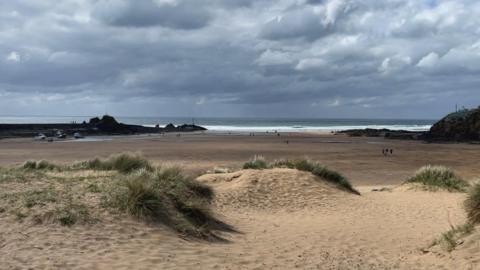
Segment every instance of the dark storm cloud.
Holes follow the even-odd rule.
[[[20,0],[0,2],[0,114],[45,114],[52,113],[91,114],[103,112],[106,104],[115,109],[114,113],[145,115],[156,114],[250,115],[271,116],[289,114],[293,116],[328,117],[433,117],[448,112],[455,102],[471,107],[480,103],[479,83],[480,63],[480,3],[468,0],[423,1],[411,0],[362,1],[358,0],[147,0],[32,1]]]
[[[97,17],[102,21],[113,26],[141,27],[162,26],[178,29],[198,29],[206,26],[211,18],[210,12],[202,5],[196,5],[191,1],[180,0],[178,1],[164,1],[146,0],[142,1],[128,0],[107,0],[105,1],[98,1],[93,8],[93,15]]]

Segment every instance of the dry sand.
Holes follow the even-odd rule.
[[[463,144],[433,145],[413,142],[329,136],[289,135],[290,144],[286,145],[281,138],[270,136],[191,135],[179,137],[161,137],[113,140],[108,142],[38,143],[25,140],[0,140],[0,163],[7,165],[19,163],[28,158],[57,160],[64,162],[124,151],[140,151],[157,162],[181,163],[192,173],[210,169],[216,166],[237,167],[254,154],[262,154],[271,159],[308,156],[324,163],[350,177],[363,196],[350,194],[318,180],[308,173],[285,169],[262,171],[245,170],[231,173],[204,175],[199,180],[212,186],[217,194],[213,205],[218,217],[237,228],[238,233],[222,233],[227,242],[211,243],[181,239],[169,230],[128,219],[118,219],[105,213],[101,222],[93,225],[80,225],[69,228],[49,224],[37,225],[16,222],[5,213],[0,213],[0,269],[295,269],[480,269],[480,235],[476,232],[451,254],[440,249],[426,249],[430,243],[453,225],[464,224],[465,216],[462,206],[465,195],[456,193],[418,191],[395,187],[422,165],[430,163],[451,166],[469,180],[480,173],[477,163],[480,156],[480,146]],[[383,147],[395,148],[395,155],[386,158],[380,153]],[[372,185],[392,187],[392,191],[372,192]]]

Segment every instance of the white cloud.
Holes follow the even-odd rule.
[[[298,64],[295,67],[296,70],[302,71],[312,69],[327,68],[328,62],[323,59],[319,58],[307,58],[309,59],[304,59],[300,60]]]
[[[202,98],[197,99],[195,103],[197,105],[204,105],[206,102],[206,98],[204,97],[200,97]]]
[[[421,59],[417,64],[418,67],[423,67],[427,68],[434,67],[438,62],[440,58],[438,54],[434,52],[430,52],[430,53],[422,58]]]
[[[393,56],[391,57],[386,57],[382,62],[379,68],[378,67],[379,72],[380,72],[386,75],[391,73],[392,72],[398,72],[405,68],[406,68],[410,65],[412,61],[410,57],[409,56],[401,57],[397,56]]]
[[[258,59],[254,62],[261,66],[276,65],[290,64],[294,62],[293,56],[290,53],[281,51],[277,51],[269,49],[268,49],[260,55]]]
[[[21,61],[21,57],[19,53],[15,51],[10,52],[7,56],[5,57],[6,61],[15,62],[19,62]]]

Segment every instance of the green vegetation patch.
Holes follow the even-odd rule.
[[[22,166],[23,169],[28,170],[60,170],[58,171],[62,170],[62,166],[60,166],[44,160],[40,160],[42,161],[26,161]]]
[[[91,216],[87,206],[81,203],[75,203],[71,202],[67,204],[58,207],[50,213],[51,216],[54,222],[58,223],[64,226],[71,226],[77,223],[82,223],[82,224],[95,222]]]
[[[39,179],[43,177],[44,177],[44,172],[33,170],[26,170],[14,168],[0,168],[0,183],[9,183],[13,182],[20,183],[24,183]]]
[[[465,207],[469,221],[473,224],[480,224],[480,183],[476,183],[473,187],[469,193],[469,194],[466,201],[465,202]]]
[[[105,214],[105,208],[120,214],[126,214],[147,222],[163,224],[177,231],[182,235],[210,239],[221,239],[213,232],[224,231],[234,232],[233,228],[214,217],[210,207],[214,194],[211,188],[186,175],[179,168],[156,168],[147,160],[137,154],[125,153],[111,156],[105,159],[95,159],[68,165],[61,166],[45,161],[27,161],[20,167],[8,169],[0,168],[0,184],[4,184],[0,190],[0,209],[16,218],[19,222],[26,221],[41,224],[47,222],[70,226],[98,221],[97,215]],[[91,171],[113,171],[100,173]]]
[[[164,168],[162,169],[156,169],[152,171],[143,169],[125,176],[119,180],[118,184],[112,185],[110,190],[105,198],[104,205],[121,211],[145,221],[162,223],[174,229],[184,235],[206,238],[213,237],[212,230],[231,230],[232,228],[214,218],[209,209],[210,202],[213,197],[213,191],[209,187],[202,184],[189,177],[184,176],[178,168]]]
[[[58,194],[55,189],[51,186],[50,187],[41,189],[29,190],[21,193],[22,200],[25,207],[30,208],[34,207],[34,206],[38,205],[42,206],[48,203],[52,203],[57,201]]]
[[[465,192],[469,186],[468,182],[467,182],[455,174],[455,173],[452,169],[442,166],[433,166],[429,165],[423,167],[419,169],[413,177],[410,178],[405,182],[410,183],[417,183],[421,184],[428,189],[434,190],[438,189],[442,189],[447,190],[451,192]]]
[[[109,171],[110,170],[115,170],[121,173],[127,174],[137,170],[144,169],[144,170],[153,171],[153,167],[147,159],[143,158],[140,154],[130,153],[123,153],[121,154],[112,155],[105,159],[94,158],[96,159],[81,162],[74,165],[73,168],[78,169],[101,170]]]
[[[470,234],[475,230],[474,226],[470,223],[466,223],[466,224],[458,226],[452,227],[452,229],[447,232],[443,233],[440,238],[435,240],[432,244],[431,246],[440,245],[442,245],[448,252],[452,252],[459,245],[460,239]]]
[[[255,155],[251,160],[247,162],[243,165],[243,169],[264,169],[268,168],[268,165],[264,157],[262,156]]]

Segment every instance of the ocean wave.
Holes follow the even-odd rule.
[[[210,131],[233,132],[272,132],[276,131],[281,132],[321,132],[340,131],[354,129],[367,129],[365,128],[378,129],[402,130],[413,131],[426,131],[430,129],[431,125],[353,125],[349,126],[345,125],[341,126],[239,126],[217,125],[207,125],[203,127],[205,127]]]

